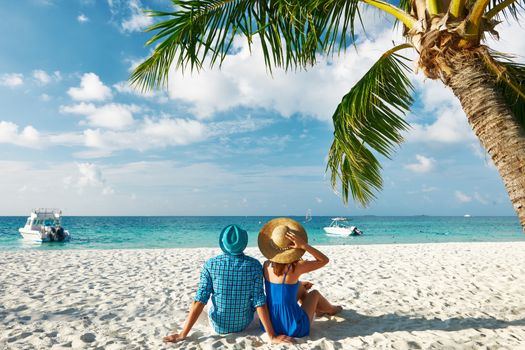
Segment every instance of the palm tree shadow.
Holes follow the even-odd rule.
[[[377,316],[371,316],[360,314],[353,310],[343,310],[339,315],[332,319],[327,321],[313,321],[311,339],[313,340],[323,338],[326,333],[330,332],[330,340],[340,340],[351,337],[371,335],[375,333],[380,333],[402,331],[410,332],[415,331],[440,330],[445,331],[455,331],[475,328],[500,329],[512,326],[525,326],[525,319],[509,321],[501,320],[492,317],[486,318],[465,317],[467,318],[456,317],[448,319],[429,319],[422,317],[417,317],[392,314],[388,314]]]

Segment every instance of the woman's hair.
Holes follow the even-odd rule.
[[[285,270],[288,265],[290,265],[289,271],[294,271],[295,267],[299,260],[297,260],[293,262],[288,264],[281,263],[271,262],[271,266],[273,269],[273,271],[276,276],[280,276],[283,275]]]

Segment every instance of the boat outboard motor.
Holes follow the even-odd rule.
[[[357,227],[353,226],[352,229],[351,235],[361,235],[363,234],[362,231],[360,231]]]
[[[61,227],[57,227],[55,233],[55,237],[57,241],[63,241],[65,238],[65,233],[63,228]]]
[[[55,227],[51,227],[48,231],[47,229],[47,234],[50,242],[52,242],[56,240],[56,231]]]

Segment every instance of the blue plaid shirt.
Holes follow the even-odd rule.
[[[211,295],[212,301],[212,306],[209,311],[210,318],[217,333],[221,334],[239,332],[245,329],[253,319],[253,315],[256,308],[264,305],[266,301],[263,286],[263,280],[262,267],[259,261],[243,254],[234,256],[235,255],[222,254],[206,261],[201,272],[199,287],[194,300],[206,304]]]

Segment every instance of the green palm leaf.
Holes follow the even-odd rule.
[[[166,84],[170,67],[174,62],[178,68],[200,69],[206,61],[212,66],[223,61],[231,49],[235,35],[244,35],[251,44],[255,36],[259,39],[263,52],[266,65],[269,70],[274,66],[289,68],[305,67],[316,62],[316,54],[320,52],[332,54],[346,48],[354,32],[354,20],[358,14],[357,6],[358,0],[343,1],[337,0],[280,0],[268,1],[246,0],[171,0],[178,11],[171,12],[149,11],[150,15],[167,19],[152,26],[146,31],[157,31],[147,45],[157,44],[153,54],[134,71],[130,78],[132,84],[140,87],[144,90],[156,88]]]
[[[513,61],[512,56],[492,51],[490,55],[485,57],[485,61],[489,69],[497,78],[497,88],[503,97],[507,105],[512,111],[514,115],[520,122],[525,129],[525,65]]]
[[[519,21],[520,11],[524,9],[525,2],[520,3],[520,0],[491,0],[488,5],[486,10],[489,14],[491,11],[496,12],[495,19],[500,20],[502,15],[505,20],[512,18]]]
[[[507,62],[499,62],[506,70],[507,79],[501,79],[498,83],[498,87],[503,94],[505,101],[512,111],[515,117],[519,119],[523,127],[525,127],[525,65],[509,61]],[[521,91],[520,95],[516,90],[516,88]]]
[[[384,54],[342,99],[333,116],[334,130],[334,140],[329,153],[327,168],[331,173],[331,184],[335,191],[338,181],[341,185],[343,202],[347,203],[350,191],[355,201],[365,206],[375,197],[375,192],[382,188],[381,166],[375,154],[376,153],[389,158],[395,147],[403,141],[402,132],[408,130],[409,125],[404,121],[403,116],[409,109],[412,103],[412,97],[413,87],[405,73],[412,70],[405,63],[406,58],[394,53],[399,47]]]

